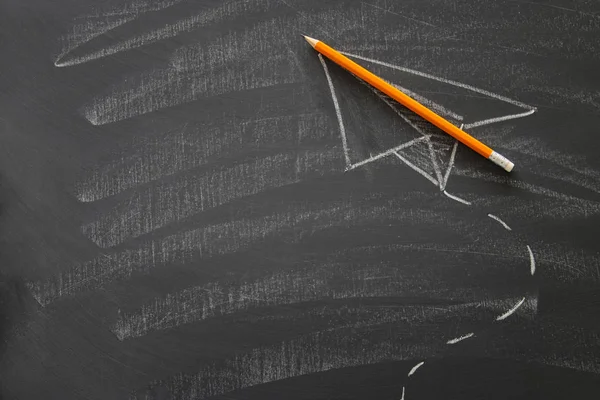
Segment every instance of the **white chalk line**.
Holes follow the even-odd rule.
[[[535,273],[536,269],[536,264],[534,255],[529,245],[527,245],[527,249],[529,253],[530,261],[530,270],[532,277]]]
[[[443,178],[441,174],[441,170],[438,164],[437,159],[431,140],[428,140],[427,143],[431,160],[433,165],[433,167],[437,180],[439,183],[440,190],[442,190],[443,180]]]
[[[409,377],[415,373],[425,362],[423,361],[414,366],[410,371],[407,376]]]
[[[526,299],[524,296],[517,304],[505,313],[501,315],[496,318],[496,321],[500,321],[504,320],[517,311],[525,301]]]
[[[475,336],[476,335],[472,332],[465,335],[449,340],[447,342],[448,345],[452,345],[460,342],[467,339]]]
[[[472,205],[472,203],[457,196],[453,195],[449,193],[445,190],[443,190],[443,193],[449,198],[466,205]]]
[[[431,182],[438,187],[438,183],[435,178],[434,178],[426,172],[424,171],[420,168],[413,164],[405,158],[403,157],[395,151],[392,153],[394,154],[402,161],[408,166],[418,173],[420,174]]]
[[[346,168],[350,168],[352,164],[349,157],[349,153],[346,134],[345,129],[343,122],[341,111],[338,100],[336,95],[334,86],[325,61],[321,54],[318,54],[318,57],[324,70],[326,76],[334,106],[337,118],[342,139],[343,150],[346,163]]]
[[[402,395],[400,399],[401,400],[405,400],[405,386],[403,386],[402,391]]]
[[[408,147],[418,143],[425,140],[428,140],[428,137],[421,137],[415,139],[383,152],[364,160],[354,164],[351,164],[346,170],[351,170],[382,158],[390,155],[397,151]]]
[[[468,129],[478,127],[495,123],[510,120],[521,118],[531,115],[536,112],[536,109],[532,109],[523,113],[513,114],[509,115],[500,117],[492,118],[484,120],[466,124],[464,126],[465,129]]]
[[[455,141],[450,157],[447,169],[446,170],[445,175],[443,179],[443,184],[441,188],[442,191],[445,190],[451,171],[454,165],[456,152],[457,152],[458,142],[459,141]],[[461,128],[462,130],[462,124],[461,126],[460,130]]]
[[[512,231],[511,227],[504,222],[503,220],[496,216],[492,214],[488,214],[488,217],[495,220],[500,223],[503,227],[509,231]]]

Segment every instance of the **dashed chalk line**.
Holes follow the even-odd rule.
[[[503,220],[496,216],[492,214],[488,214],[488,218],[489,217],[495,220],[500,223],[503,227],[509,231],[512,231],[511,227],[503,221]]]
[[[505,313],[501,315],[496,318],[496,321],[500,321],[504,320],[517,311],[525,301],[526,299],[524,296],[516,305]]]
[[[415,373],[425,362],[423,361],[414,366],[410,371],[407,376],[409,377]]]
[[[472,205],[472,203],[457,196],[451,194],[444,190],[443,193],[449,198],[466,205]]]
[[[530,259],[530,270],[532,277],[535,273],[536,269],[536,264],[534,255],[529,245],[527,245],[527,249],[529,253]]]
[[[475,336],[476,335],[472,332],[465,335],[449,340],[447,342],[448,345],[452,345],[460,342],[467,339]]]

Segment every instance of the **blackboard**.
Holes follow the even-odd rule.
[[[480,1],[148,0],[2,0],[0,10],[0,380],[3,399],[580,399],[600,396],[600,256],[598,249],[600,202],[600,73],[600,5],[592,0]],[[303,40],[301,33],[321,39],[411,95],[514,161],[516,170],[508,174],[319,55]]]

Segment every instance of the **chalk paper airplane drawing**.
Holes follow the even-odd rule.
[[[397,122],[392,122],[392,128],[384,128],[388,121],[359,132],[349,132],[345,118],[360,118],[363,125],[365,119],[375,118],[380,119],[382,115],[361,115],[361,107],[355,105],[338,95],[343,83],[336,84],[336,79],[353,79],[340,77],[330,73],[330,68],[340,68],[336,66],[330,67],[323,57],[319,55],[322,66],[327,79],[338,122],[347,170],[352,170],[380,160],[386,157],[395,157],[439,188],[444,191],[454,163],[458,142],[454,139],[374,88],[368,87],[373,95],[370,99],[353,101],[366,102],[379,100],[396,113],[391,118],[404,122],[404,127],[399,127]],[[398,88],[461,128],[469,129],[530,116],[535,112],[536,108],[501,95],[463,83],[439,77],[416,70],[353,54],[341,52],[347,56],[355,59]],[[452,109],[442,104],[452,103]],[[355,93],[357,97],[365,94]],[[476,114],[478,118],[469,117]],[[397,83],[403,82],[402,87]]]
[[[387,157],[395,157],[435,185],[450,199],[471,206],[470,202],[449,193],[445,190],[454,162],[458,145],[457,141],[380,92],[363,82],[362,89],[355,89],[341,97],[337,94],[344,86],[336,85],[335,79],[347,79],[343,84],[355,83],[350,73],[331,74],[324,58],[318,54],[326,77],[337,117],[346,165],[346,171],[359,168]],[[415,70],[348,53],[341,52],[347,56],[358,60],[396,87],[461,128],[469,129],[533,115],[536,108],[520,102],[482,89]],[[525,296],[510,308],[496,317],[495,321],[503,321],[515,313],[527,301]],[[446,341],[446,345],[452,346],[476,336],[475,331],[466,333]],[[364,111],[367,102],[383,104],[387,112],[378,112],[371,109]],[[530,260],[530,276],[535,274],[535,259],[531,247],[526,245]],[[494,214],[486,215],[508,231],[512,231],[511,227]],[[407,374],[407,378],[411,377],[426,361],[418,361]],[[405,400],[406,388],[405,384],[402,389],[401,400]],[[381,122],[363,122],[373,118]],[[346,124],[345,118],[353,120]],[[443,105],[452,103],[452,108]],[[403,121],[403,126],[398,124],[398,120]],[[476,114],[479,118],[470,118]],[[396,82],[403,82],[402,87]]]

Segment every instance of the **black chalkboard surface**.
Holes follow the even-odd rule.
[[[483,1],[468,0],[350,1],[278,0],[1,0],[0,5],[0,381],[2,399],[597,399],[600,395],[600,256],[598,246],[600,214],[600,3],[585,0]],[[517,168],[508,174],[319,55],[301,38],[303,33],[325,41],[513,160]]]

